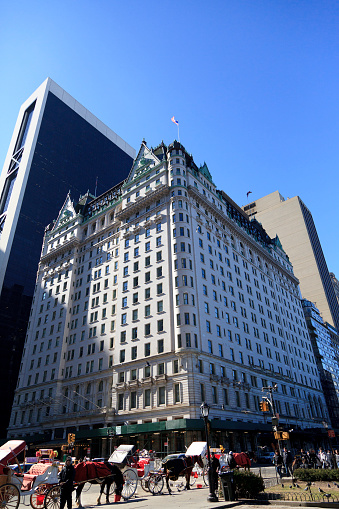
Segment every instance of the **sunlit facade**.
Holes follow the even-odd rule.
[[[165,434],[166,444],[174,442],[177,428],[200,429],[200,406],[203,400],[210,405],[215,440],[237,447],[233,437],[241,430],[252,431],[243,447],[254,448],[258,429],[267,430],[266,420],[259,408],[263,387],[276,384],[275,405],[282,425],[313,429],[328,417],[317,368],[301,304],[298,281],[278,239],[270,239],[260,224],[251,220],[223,191],[218,191],[206,165],[198,167],[182,145],[176,142],[151,149],[143,142],[126,181],[96,198],[88,194],[75,204],[68,195],[56,221],[46,229],[27,337],[12,413],[8,436],[35,435],[44,430],[49,440],[64,440],[68,432],[75,432],[77,438],[94,437],[96,432],[111,426],[117,434],[134,434],[141,448],[145,429]],[[170,450],[183,448],[175,444]]]

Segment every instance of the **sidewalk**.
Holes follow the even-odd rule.
[[[101,504],[102,509],[116,508],[125,509],[194,509],[203,509],[210,508],[223,509],[235,507],[239,509],[262,509],[263,505],[258,502],[252,501],[248,501],[248,505],[244,501],[226,502],[223,499],[218,502],[207,502],[209,491],[207,487],[200,488],[193,487],[190,491],[174,492],[170,496],[165,488],[162,494],[154,496],[147,493],[138,485],[137,493],[131,499],[117,503],[113,503],[115,497],[111,495],[111,502],[109,505],[104,503]],[[99,492],[99,487],[94,485],[86,492],[82,494],[82,504],[85,509],[92,509],[97,508],[96,502]],[[297,503],[269,502],[270,509],[284,509],[284,507],[291,509],[291,506],[300,508],[305,507],[299,502]],[[102,497],[102,502],[105,502],[105,497]],[[269,504],[265,501],[264,506]],[[76,508],[74,502],[72,507]],[[327,503],[327,507],[332,505]]]
[[[173,491],[173,495],[169,495],[165,487],[162,494],[154,496],[146,492],[138,485],[137,493],[131,499],[113,504],[114,496],[110,497],[111,503],[109,505],[102,503],[102,509],[107,509],[111,506],[123,509],[135,509],[133,508],[142,509],[174,509],[185,508],[204,509],[207,507],[214,507],[219,509],[239,506],[239,502],[226,502],[223,500],[219,502],[213,503],[206,501],[210,490],[206,487],[200,488],[193,487],[191,490],[179,492]],[[82,494],[82,505],[87,509],[92,509],[97,506],[96,502],[99,492],[99,486],[92,486],[89,491]],[[104,495],[101,500],[105,502]],[[75,507],[74,502],[72,507]]]

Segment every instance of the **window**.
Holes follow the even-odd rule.
[[[165,403],[165,387],[159,387],[158,392],[158,404],[160,405],[164,405]]]
[[[176,384],[174,384],[174,403],[180,403],[180,384],[178,383]]]
[[[151,406],[151,391],[150,389],[146,389],[144,393],[144,407],[148,407]]]

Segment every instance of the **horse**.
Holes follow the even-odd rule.
[[[115,493],[115,502],[120,501],[124,482],[123,474],[117,466],[106,462],[83,462],[75,466],[75,482],[79,483],[76,488],[76,500],[75,500],[77,507],[82,507],[81,500],[81,494],[86,481],[92,484],[100,484],[100,493],[97,501],[97,505],[101,505],[101,498],[106,486],[106,503],[109,503],[109,499],[110,489],[113,482],[116,484]],[[104,480],[101,482],[102,477]]]
[[[243,467],[245,471],[248,470],[249,472],[251,465],[251,460],[249,454],[244,452],[238,453],[233,453],[229,452],[231,453],[225,454],[225,462],[227,466],[231,469]]]
[[[169,485],[169,480],[177,480],[179,476],[184,476],[186,479],[186,489],[189,490],[190,488],[190,483],[189,483],[193,468],[196,462],[201,468],[205,468],[201,457],[200,455],[198,456],[185,456],[182,458],[175,458],[167,460],[163,465],[163,471],[165,475],[167,489],[170,495],[172,492]]]

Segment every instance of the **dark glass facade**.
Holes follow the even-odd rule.
[[[89,189],[93,194],[97,183],[97,196],[127,177],[133,162],[132,158],[49,91],[34,152],[26,188],[5,275],[0,301],[0,385],[7,390],[2,392],[2,417],[0,425],[0,437],[5,437],[18,374],[35,283],[36,273],[40,257],[44,231],[45,227],[56,218],[68,192],[76,200]]]
[[[305,223],[308,233],[321,279],[328,304],[332,317],[334,325],[338,331],[339,329],[339,307],[338,303],[331,280],[327,265],[315,226],[312,216],[301,200],[299,200]]]

